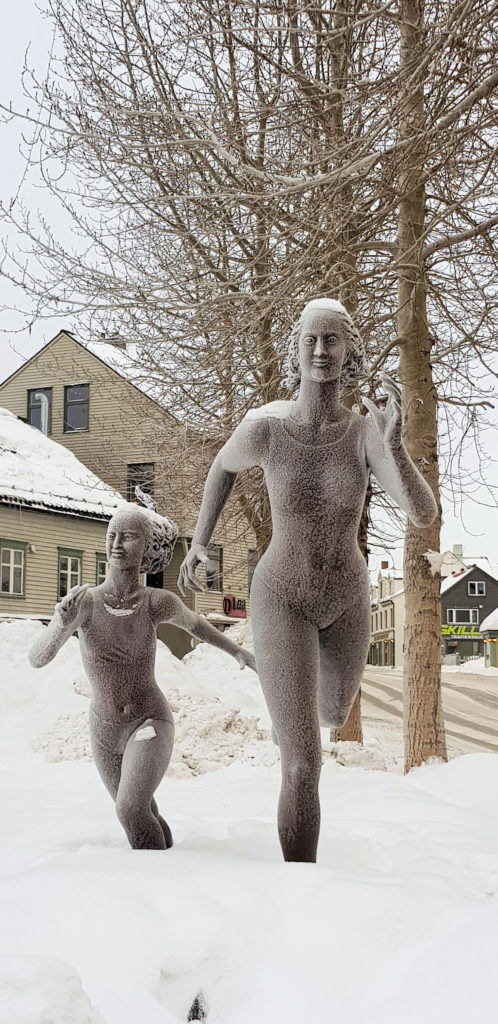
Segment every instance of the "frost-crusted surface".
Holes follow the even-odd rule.
[[[284,419],[292,415],[293,407],[293,402],[284,400],[276,400],[260,407],[248,410],[244,418],[247,420],[256,420],[263,419],[267,417],[272,417],[280,419]]]

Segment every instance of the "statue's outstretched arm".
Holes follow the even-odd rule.
[[[51,661],[63,645],[82,623],[85,616],[83,605],[89,584],[84,584],[73,588],[56,604],[54,614],[50,622],[30,648],[28,655],[29,662],[34,668],[43,667]]]
[[[203,642],[208,643],[226,652],[236,659],[241,669],[247,666],[256,671],[254,655],[229,639],[202,616],[192,611],[174,594],[168,591],[152,590],[151,595],[151,608],[156,622],[167,621],[186,631],[196,638]]]
[[[437,505],[432,491],[429,485],[424,479],[408,454],[402,440],[402,420],[399,390],[389,377],[383,375],[382,380],[389,399],[385,409],[380,411],[368,398],[362,400],[371,415],[366,418],[366,451],[367,463],[380,485],[408,516],[414,525],[421,528],[429,526],[437,516]]]
[[[186,588],[196,591],[204,590],[196,575],[197,568],[200,563],[207,560],[207,547],[219,517],[229,497],[234,485],[237,473],[241,470],[263,465],[268,448],[268,423],[266,417],[244,419],[214,459],[207,476],[200,509],[190,549],[181,566],[177,585],[183,595]]]

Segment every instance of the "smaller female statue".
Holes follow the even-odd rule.
[[[108,525],[106,547],[109,569],[107,579],[100,586],[90,587],[86,584],[73,588],[56,606],[52,620],[30,649],[29,661],[36,668],[49,663],[69,637],[78,629],[83,664],[92,688],[90,711],[90,734],[95,763],[105,785],[115,802],[116,812],[132,847],[136,849],[166,849],[172,846],[171,830],[158,811],[154,793],[168,768],[174,741],[174,723],[170,708],[154,677],[157,625],[166,621],[227,652],[237,659],[241,667],[255,668],[253,656],[227,638],[202,617],[189,610],[177,596],[169,591],[140,586],[140,573],[159,572],[170,560],[177,534],[175,525],[151,509],[129,506],[117,511]]]
[[[285,860],[315,861],[320,822],[318,788],[321,765],[320,725],[343,726],[359,688],[368,653],[370,634],[369,582],[366,563],[358,544],[358,530],[370,472],[418,528],[432,523],[438,511],[433,494],[403,446],[399,391],[387,377],[383,379],[388,398],[383,411],[363,398],[370,415],[362,416],[341,403],[341,390],[365,372],[362,340],[344,306],[327,298],[309,301],[290,335],[288,387],[299,389],[297,401],[278,401],[249,412],[215,458],[208,474],[192,545],[180,569],[179,586],[199,590],[196,568],[207,556],[207,545],[239,471],[258,466],[264,471],[272,515],[272,541],[255,569],[251,591],[251,613],[257,668],[281,753],[282,779],[278,816],[281,846]]]

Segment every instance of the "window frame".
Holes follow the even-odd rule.
[[[103,579],[99,579],[99,563],[104,561],[108,570],[109,565],[106,553],[100,552],[96,552],[96,563],[95,574],[96,586],[100,585],[104,582],[107,577],[107,571]]]
[[[83,573],[83,550],[64,547],[58,547],[57,574],[57,601],[60,601],[64,595],[60,595],[60,584],[61,562],[61,558],[65,557],[70,558],[75,558],[79,559],[79,578],[77,583],[72,585],[75,586],[81,585]],[[68,584],[70,580],[71,572],[69,569],[68,574]],[[72,587],[70,585],[66,592],[67,594]]]
[[[83,433],[89,431],[90,417],[90,382],[81,382],[64,386],[63,424],[63,433]],[[68,392],[70,389],[76,387],[85,387],[89,390],[86,401],[79,400],[68,403],[72,406],[83,405],[87,405],[87,426],[75,428],[68,426],[67,422]]]
[[[206,560],[206,588],[209,593],[223,593],[223,548],[221,544],[211,543],[207,545],[208,562]],[[207,567],[210,556],[210,552],[215,548],[219,557],[219,572],[213,577],[216,581],[216,575],[218,578],[217,580],[218,586],[209,586],[207,572],[208,572]]]
[[[155,462],[135,462],[133,463],[126,463],[126,494],[127,500],[132,502],[136,501],[135,486],[138,486],[153,498],[155,489]],[[149,490],[141,483],[133,482],[133,490],[130,481],[130,470],[137,467],[151,467],[151,484]]]
[[[468,596],[479,597],[486,597],[486,581],[482,580],[474,580],[472,581],[468,581],[468,588],[467,590]],[[480,587],[481,585],[483,589],[482,592],[479,592],[478,587]],[[475,586],[475,591],[472,593],[470,588]]]
[[[3,598],[22,600],[26,598],[26,555],[28,546],[28,542],[21,541],[0,537],[0,597]],[[6,592],[1,590],[1,569],[3,565],[1,557],[1,553],[2,549],[13,551],[20,550],[23,556],[22,561],[22,593]],[[13,562],[10,568],[12,574],[14,567]]]
[[[37,392],[50,392],[47,396],[49,400],[48,432],[47,436],[52,434],[52,414],[53,392],[53,386],[44,387],[46,386],[39,386],[41,387],[29,388],[27,390],[27,412],[26,417],[28,424],[34,427],[34,429],[40,429],[30,422],[30,411],[33,406],[30,403],[30,396],[35,394]]]
[[[474,607],[475,608],[446,608],[446,623],[450,625],[479,625],[479,609]],[[469,612],[469,620],[466,622],[456,620],[455,615],[456,612]]]

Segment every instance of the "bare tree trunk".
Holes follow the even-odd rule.
[[[423,0],[401,0],[401,65],[400,130],[401,138],[415,138],[414,143],[405,150],[400,171],[400,197],[398,221],[398,335],[400,342],[400,375],[403,397],[404,439],[408,452],[430,485],[439,503],[437,447],[437,398],[432,376],[430,340],[426,312],[427,292],[422,250],[425,210],[425,191],[423,176],[425,167],[423,73],[423,47],[424,15]],[[420,529],[408,521],[404,544],[404,579],[406,610],[404,645],[404,734],[406,771],[432,757],[447,758],[441,698],[440,631],[440,575],[432,575],[424,554],[428,549],[439,550],[440,519],[439,515],[430,527]]]

